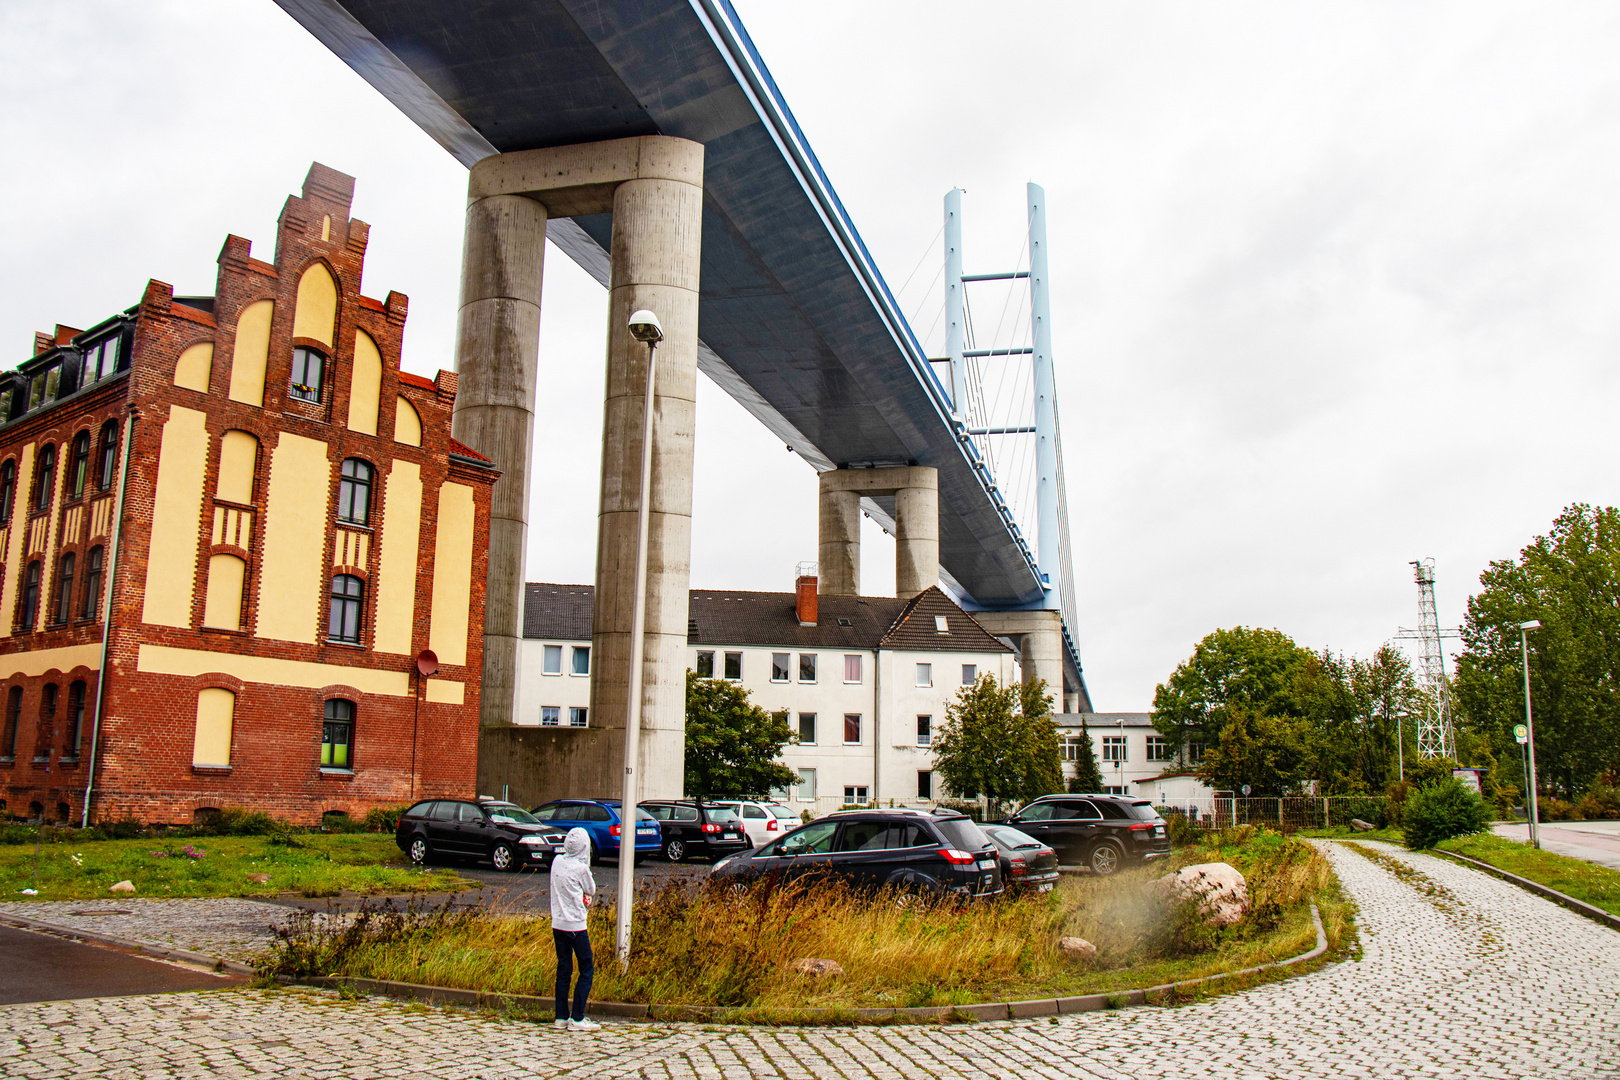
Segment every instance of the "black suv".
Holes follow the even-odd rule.
[[[811,822],[759,848],[723,859],[711,872],[711,880],[747,882],[773,876],[788,879],[813,871],[841,878],[861,888],[893,887],[908,895],[954,896],[965,899],[1000,894],[1002,883],[996,846],[975,822],[956,811],[891,809],[840,812]]]
[[[438,856],[489,859],[499,871],[517,871],[528,865],[546,865],[561,848],[565,835],[544,825],[523,808],[509,803],[482,799],[476,802],[460,800],[432,800],[416,803],[402,815],[396,830],[396,845],[416,863],[424,863]]]
[[[1144,862],[1171,854],[1166,824],[1149,801],[1122,796],[1093,794],[1083,795],[1046,795],[1030,803],[1004,822],[1056,850],[1060,864],[1085,866],[1098,875],[1111,874],[1126,862]]]
[[[660,822],[663,856],[668,861],[676,863],[693,856],[719,857],[748,848],[750,843],[741,821],[734,809],[693,800],[654,800],[638,803],[639,807]]]

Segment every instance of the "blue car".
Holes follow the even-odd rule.
[[[620,847],[620,800],[585,800],[563,799],[536,806],[532,812],[539,821],[552,829],[567,830],[577,826],[586,830],[591,839],[591,864],[596,864],[602,857],[618,859]],[[663,849],[660,823],[645,810],[638,808],[634,848],[637,859],[657,854]]]

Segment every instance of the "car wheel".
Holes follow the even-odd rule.
[[[410,859],[414,864],[421,865],[428,862],[432,853],[425,837],[418,835],[411,840],[408,846],[407,853]]]
[[[600,861],[600,854],[597,846],[593,840],[590,845],[589,858],[589,863],[592,867],[598,865]]]
[[[1093,848],[1087,860],[1089,867],[1093,873],[1099,876],[1107,876],[1112,874],[1119,868],[1122,861],[1122,856],[1118,847],[1111,843],[1102,843]]]
[[[491,852],[491,860],[496,870],[506,872],[517,870],[517,860],[515,852],[511,845],[502,841],[495,844]]]
[[[930,897],[923,892],[911,890],[907,890],[897,894],[894,901],[895,910],[899,912],[920,912],[927,909]]]
[[[668,841],[664,846],[663,853],[666,860],[672,863],[682,862],[686,855],[686,847],[682,840],[676,838]]]

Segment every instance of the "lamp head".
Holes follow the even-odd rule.
[[[639,341],[654,344],[662,340],[664,335],[661,325],[656,315],[651,310],[641,309],[634,312],[628,320],[629,329],[633,337]]]
[[[1531,630],[1541,628],[1541,623],[1537,620],[1530,620],[1519,624],[1520,630]]]

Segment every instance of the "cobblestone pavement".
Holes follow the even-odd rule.
[[[1369,859],[1334,845],[1330,855],[1360,909],[1364,957],[1298,978],[1176,1009],[1148,1007],[1043,1020],[935,1027],[751,1029],[669,1024],[608,1024],[595,1034],[570,1035],[545,1026],[373,1000],[350,1002],[316,992],[247,990],[24,1005],[0,1009],[0,1074],[18,1078],[236,1076],[491,1078],[524,1077],[644,1077],[650,1080],[731,1080],[744,1077],[969,1080],[1017,1075],[1044,1078],[1258,1077],[1554,1077],[1575,1080],[1620,1074],[1620,935],[1477,871],[1435,858],[1380,846],[1380,851],[1424,876],[1403,880]]]
[[[124,939],[188,950],[228,959],[247,961],[271,941],[271,924],[278,924],[290,914],[285,907],[245,899],[158,899],[117,897],[107,900],[0,902],[0,916],[14,916],[47,923],[56,927],[114,935]]]

